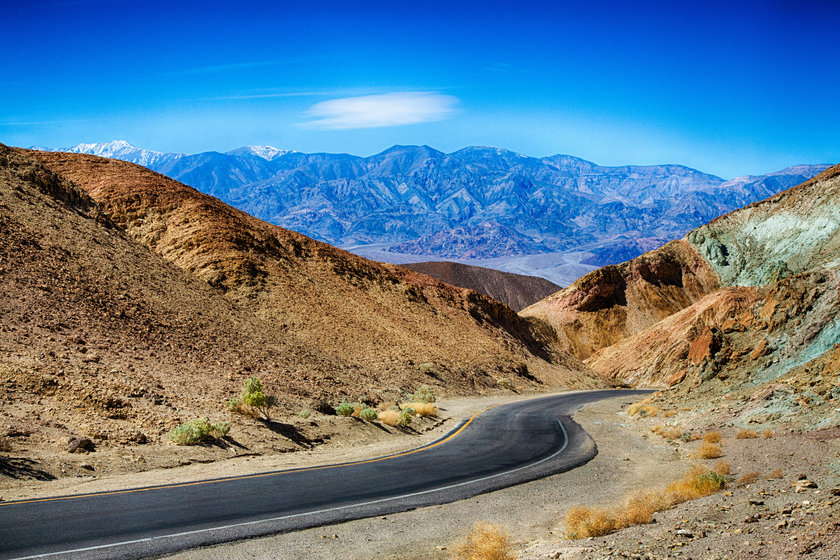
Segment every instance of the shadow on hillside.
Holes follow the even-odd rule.
[[[36,462],[30,459],[19,457],[0,457],[0,476],[5,476],[16,479],[32,479],[45,481],[57,479],[56,477],[48,472],[36,467]]]
[[[301,433],[298,429],[291,425],[270,420],[271,421],[262,420],[262,423],[270,430],[288,439],[294,443],[304,448],[313,448],[316,441],[311,440]]]

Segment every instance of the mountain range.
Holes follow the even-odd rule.
[[[828,165],[799,165],[766,175],[725,179],[680,165],[605,167],[568,155],[533,158],[498,148],[470,147],[448,154],[426,146],[395,146],[371,157],[321,153],[308,154],[265,146],[247,146],[224,153],[208,152],[197,154],[163,153],[140,149],[121,140],[102,144],[81,144],[60,151],[92,154],[137,163],[192,186],[258,218],[370,257],[393,262],[443,259],[482,264],[509,271],[536,274],[562,284],[570,283],[583,271],[629,259],[678,237],[726,212],[767,197],[816,175]],[[546,265],[509,266],[509,262],[524,255],[563,255],[563,265],[575,265],[568,272],[554,260]]]

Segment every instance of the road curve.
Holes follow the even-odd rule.
[[[569,470],[590,461],[598,452],[593,439],[569,417],[583,405],[601,399],[640,393],[635,391],[606,390],[554,395],[489,408],[481,411],[439,440],[414,450],[364,461],[138,489],[54,498],[0,503],[0,558],[46,558],[133,559],[175,552],[184,549],[402,511],[454,501]]]

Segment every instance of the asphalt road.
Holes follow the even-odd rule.
[[[593,439],[569,416],[587,402],[635,393],[631,391],[595,391],[545,397],[485,409],[439,440],[415,450],[371,460],[156,487],[48,499],[0,503],[0,558],[141,558],[211,544],[329,524],[454,501],[569,470],[588,462],[598,453]]]

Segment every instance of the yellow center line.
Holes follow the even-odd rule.
[[[479,415],[504,403],[489,406],[473,414],[461,428],[440,441],[408,451],[392,455],[376,458],[346,463],[325,465],[254,474],[229,477],[221,479],[216,479],[130,489],[96,492],[84,494],[6,502],[0,502],[0,507],[45,502],[59,501],[86,498],[98,496],[125,494],[186,487],[226,482],[227,481],[253,479],[299,472],[306,472],[347,467],[384,461],[402,457],[428,450],[448,442],[460,434]]]

